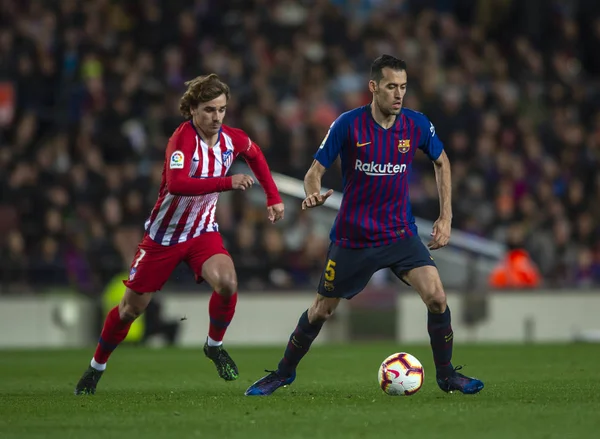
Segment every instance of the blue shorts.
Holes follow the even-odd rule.
[[[363,248],[357,249],[340,247],[331,242],[327,257],[327,263],[320,280],[317,292],[325,297],[350,299],[363,290],[375,272],[384,268],[390,268],[397,277],[404,282],[403,276],[412,269],[424,266],[436,266],[434,261],[429,251],[418,236],[413,236],[384,246]]]

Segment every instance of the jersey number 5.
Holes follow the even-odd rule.
[[[329,281],[330,282],[334,281],[335,277],[335,270],[336,264],[333,260],[329,259],[325,269],[325,275],[324,273],[325,280]]]

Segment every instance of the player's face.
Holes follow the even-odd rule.
[[[199,104],[196,108],[192,109],[193,123],[205,133],[209,135],[218,133],[223,122],[226,112],[227,99],[224,93],[213,100]]]
[[[404,97],[406,93],[407,81],[407,75],[405,70],[394,70],[388,67],[382,68],[382,78],[377,84],[374,80],[369,82],[369,86],[370,90],[373,94],[375,103],[384,115],[396,115],[400,113],[402,106]]]

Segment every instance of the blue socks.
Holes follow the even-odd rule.
[[[454,371],[451,363],[453,344],[453,333],[451,325],[451,316],[449,307],[446,307],[445,313],[435,314],[428,311],[428,324],[427,324],[431,347],[433,352],[434,361],[436,368],[437,375],[442,377],[450,375]]]
[[[291,376],[301,360],[308,351],[312,343],[318,335],[324,323],[316,324],[310,324],[308,317],[308,311],[305,311],[300,318],[297,326],[291,335],[283,357],[278,366],[278,373],[283,376]]]

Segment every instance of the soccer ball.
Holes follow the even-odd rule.
[[[424,378],[424,370],[422,365],[419,360],[410,354],[401,351],[386,358],[381,365],[378,372],[378,379],[381,389],[387,394],[393,396],[398,396],[403,395],[407,396],[415,394],[422,386]]]

